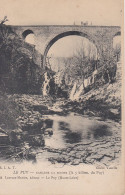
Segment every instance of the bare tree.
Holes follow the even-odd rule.
[[[82,78],[83,84],[84,86],[84,80],[87,75],[88,75],[90,68],[91,65],[92,67],[92,63],[91,63],[94,58],[96,58],[96,55],[95,48],[90,44],[84,46],[84,42],[80,42],[82,43],[80,44],[79,49],[76,50],[73,57],[75,66],[76,66],[77,74],[80,75],[81,80]]]
[[[10,21],[6,18],[8,17],[6,15],[3,19],[3,20],[0,21],[0,24],[4,24],[5,22]]]

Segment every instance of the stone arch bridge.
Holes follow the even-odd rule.
[[[58,40],[61,38],[66,37],[64,36],[76,35],[84,37],[90,40],[96,46],[99,58],[100,57],[101,58],[104,53],[108,56],[107,57],[112,54],[113,50],[113,37],[121,34],[121,30],[120,26],[85,26],[79,25],[81,26],[75,25],[42,25],[40,26],[12,26],[13,29],[15,33],[19,35],[21,38],[25,39],[27,35],[32,34],[34,34],[35,40],[35,44],[38,50],[39,50],[43,57],[43,60],[41,66],[45,67],[45,62],[46,56],[50,47]]]

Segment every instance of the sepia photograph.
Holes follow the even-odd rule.
[[[68,182],[75,179],[80,181],[81,186],[83,181],[79,175],[83,173],[84,177],[90,175],[88,169],[91,167],[98,170],[90,174],[105,175],[104,170],[112,169],[117,172],[120,168],[124,173],[123,164],[123,154],[122,150],[123,146],[123,111],[122,107],[123,103],[124,75],[123,62],[123,39],[122,35],[123,31],[123,1],[121,0],[61,0],[38,0],[34,1],[24,0],[20,1],[16,0],[0,0],[0,184],[2,181],[6,185],[6,179],[13,180],[13,186],[15,181],[20,180],[16,166],[22,169],[25,165],[31,169],[46,170],[58,170],[56,180],[62,180]],[[106,175],[107,182],[112,182],[114,189],[107,187],[108,193],[100,190],[102,176],[98,178],[99,182],[99,190],[91,191],[87,188],[76,191],[65,190],[52,188],[52,191],[42,191],[40,187],[37,192],[34,190],[25,191],[22,195],[41,194],[54,195],[91,195],[95,194],[102,195],[115,195],[115,186],[111,180]],[[1,189],[0,194],[17,195],[22,193],[15,189],[13,192]],[[122,182],[117,189],[116,194],[120,195],[124,194]],[[38,174],[38,172],[32,172],[36,175],[32,179],[41,181],[48,178],[35,178]],[[63,168],[67,170],[71,168],[76,171],[72,173],[72,179],[69,171],[63,172]],[[28,172],[25,175],[30,184]],[[117,180],[123,182],[123,174],[122,176]],[[14,173],[10,174],[9,170],[15,169]],[[84,173],[78,170],[84,169]],[[8,175],[4,170],[8,169]],[[1,176],[4,172],[6,176]],[[56,174],[56,172],[51,172],[51,174]],[[52,175],[50,179],[55,179]],[[26,178],[22,178],[24,183]],[[43,176],[44,173],[39,172]]]

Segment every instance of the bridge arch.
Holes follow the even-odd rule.
[[[94,38],[91,38],[93,37],[85,33],[78,31],[67,31],[65,32],[64,32],[60,34],[59,34],[49,41],[50,42],[46,45],[43,56],[43,67],[45,67],[46,63],[46,57],[48,52],[50,48],[55,42],[64,37],[69,36],[75,35],[84,37],[85,38],[86,38],[94,44],[97,50],[97,54],[99,54],[99,50],[98,46],[95,41]]]
[[[119,31],[116,33],[115,33],[114,37],[117,36],[121,36],[121,32]]]
[[[36,44],[36,39],[33,31],[29,29],[25,30],[22,34],[22,36],[25,41],[26,42],[30,44],[35,46]]]
[[[121,56],[121,32],[119,31],[116,33],[115,34],[113,37],[113,53],[114,57],[116,57],[117,62],[120,60]]]
[[[28,29],[26,30],[22,33],[22,37],[25,39],[29,34],[34,34],[34,32],[32,30]]]

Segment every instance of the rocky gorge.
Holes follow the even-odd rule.
[[[116,81],[111,82],[103,82],[99,78],[97,82],[102,83],[94,86],[89,90],[82,94],[78,100],[71,101],[68,96],[64,97],[62,92],[61,97],[50,94],[44,97],[42,93],[43,77],[44,71],[37,65],[32,55],[32,46],[28,45],[13,33],[9,27],[4,26],[0,26],[1,39],[0,46],[0,95],[0,161],[19,163],[26,161],[31,161],[34,163],[45,160],[46,163],[55,164],[59,163],[72,165],[87,164],[96,164],[100,163],[108,166],[114,163],[119,165],[121,154],[121,75],[121,63],[117,63]],[[7,33],[7,37],[2,36],[3,31]]]

